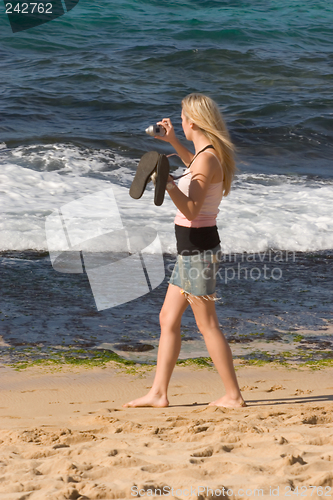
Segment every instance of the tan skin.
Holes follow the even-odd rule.
[[[179,287],[169,284],[165,299],[160,314],[161,333],[158,351],[156,373],[152,387],[146,395],[123,405],[125,407],[140,407],[144,406],[165,407],[169,405],[167,394],[169,382],[181,349],[181,318],[189,303]],[[210,405],[232,408],[246,406],[240,392],[233,364],[231,350],[220,328],[215,308],[215,302],[198,297],[194,297],[190,304],[198,327],[204,338],[207,349],[225,387],[226,394],[210,403]],[[168,192],[175,205],[189,220],[193,220],[198,214],[202,206],[210,184],[221,182],[223,173],[220,164],[212,154],[202,152],[191,166],[192,179],[188,197],[179,190],[177,186]],[[166,118],[157,123],[165,127],[167,135],[155,138],[171,143],[185,164],[189,164],[194,155],[177,140],[170,118]],[[187,118],[182,110],[182,125],[186,139],[193,142],[196,153],[209,144],[209,140],[198,127]]]

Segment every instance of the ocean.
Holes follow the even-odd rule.
[[[238,172],[230,195],[222,201],[217,221],[225,257],[218,279],[218,317],[235,355],[244,358],[314,360],[332,357],[333,167],[333,49],[333,4],[322,1],[215,1],[211,0],[92,2],[81,0],[74,9],[54,21],[26,31],[13,34],[3,7],[0,16],[0,207],[0,275],[1,285],[0,358],[3,362],[48,354],[49,349],[109,349],[137,360],[156,359],[159,332],[158,313],[162,305],[176,251],[173,224],[175,208],[167,194],[161,208],[154,205],[151,184],[140,201],[131,199],[128,192],[140,157],[149,150],[172,154],[172,146],[147,136],[144,129],[164,117],[170,117],[180,140],[191,149],[182,133],[180,100],[190,92],[208,93],[219,104],[236,147]],[[125,304],[98,311],[86,274],[59,273],[52,266],[45,229],[47,217],[74,201],[112,188],[123,220],[134,227],[150,226],[159,234],[167,277],[154,290]],[[183,319],[183,357],[208,355],[189,308]],[[170,157],[171,169],[179,176],[184,168],[177,157]],[[75,228],[80,242],[84,237],[84,228]],[[96,216],[87,214],[88,224],[96,224]]]

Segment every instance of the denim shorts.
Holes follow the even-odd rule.
[[[188,256],[178,255],[169,283],[177,286],[181,288],[184,293],[196,296],[204,296],[214,294],[216,289],[216,276],[221,258],[221,248],[219,244],[215,248],[201,252],[197,254]]]

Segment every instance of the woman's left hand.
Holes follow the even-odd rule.
[[[176,139],[174,128],[170,119],[169,118],[165,118],[161,121],[157,122],[157,125],[160,125],[164,127],[165,131],[165,135],[163,136],[154,136],[155,139],[158,139],[167,142],[171,143],[175,141]]]

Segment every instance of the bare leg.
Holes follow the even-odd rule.
[[[182,316],[188,305],[188,301],[181,293],[181,289],[174,285],[169,284],[166,296],[160,314],[161,333],[158,351],[156,372],[154,381],[152,387],[147,395],[129,402],[122,406],[127,407],[149,406],[160,407],[168,406],[167,391],[169,382],[181,348],[181,342],[180,329]]]
[[[237,407],[246,406],[241,394],[239,388],[233,363],[231,350],[224,336],[219,327],[218,319],[216,313],[214,301],[198,297],[191,297],[191,305],[196,321],[198,327],[204,338],[208,351],[215,366],[224,384],[227,393],[221,398],[210,403],[210,405],[228,407]]]

